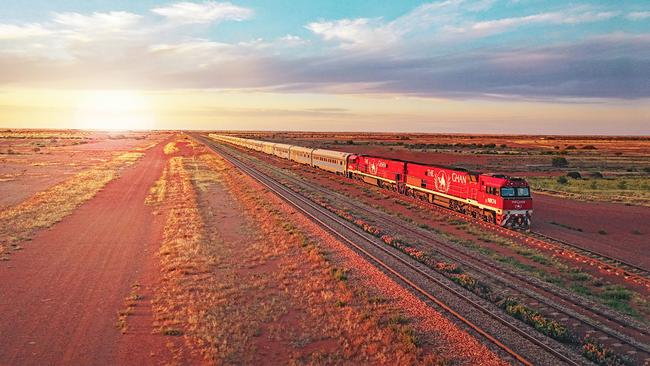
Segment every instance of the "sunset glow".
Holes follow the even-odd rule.
[[[137,130],[150,129],[154,127],[154,121],[151,109],[146,98],[139,93],[132,91],[90,91],[79,96],[75,112],[75,127],[81,129],[110,130]]]

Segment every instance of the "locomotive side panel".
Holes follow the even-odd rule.
[[[407,173],[406,183],[413,189],[424,189],[445,195],[456,197],[461,200],[472,199],[472,186],[475,185],[475,181],[468,172],[438,167],[412,163],[407,163]]]
[[[404,181],[405,178],[406,162],[377,157],[361,155],[363,156],[357,156],[355,168],[352,172],[358,174],[365,175],[369,175],[375,178],[393,183],[400,183]]]

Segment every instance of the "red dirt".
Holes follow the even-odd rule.
[[[163,336],[151,334],[151,320],[148,295],[158,272],[157,263],[154,256],[162,237],[162,223],[143,202],[149,189],[160,175],[166,158],[159,143],[132,167],[125,169],[119,178],[111,182],[99,193],[51,229],[41,232],[28,245],[30,249],[14,255],[10,261],[0,265],[0,314],[0,359],[3,364],[37,365],[66,364],[151,364],[170,359]],[[125,308],[125,299],[136,282],[143,287],[137,292],[146,297],[136,305],[136,312],[126,320],[131,330],[124,336],[116,326],[118,311]]]
[[[46,189],[67,179],[72,175],[108,160],[114,155],[137,148],[143,148],[167,138],[168,134],[149,134],[147,139],[126,138],[122,139],[109,139],[107,135],[100,133],[86,133],[87,140],[77,140],[57,139],[54,143],[47,139],[25,139],[0,138],[0,208],[11,206],[19,203],[35,193]],[[41,144],[40,151],[36,152],[31,149]],[[17,154],[6,154],[7,149],[12,149]],[[76,145],[81,141],[86,143]],[[141,137],[139,134],[132,137]]]
[[[541,194],[536,194],[534,198],[534,206],[533,230],[561,239],[619,258],[628,262],[650,268],[650,242],[647,238],[650,234],[650,208],[639,206],[627,206],[622,204],[578,201]],[[581,232],[550,224],[553,222],[584,230]],[[598,230],[604,230],[607,234],[599,234]],[[634,234],[633,230],[637,230],[642,234]]]

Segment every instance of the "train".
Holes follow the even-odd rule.
[[[530,230],[533,207],[531,191],[526,179],[499,174],[472,172],[465,169],[425,164],[376,156],[307,147],[242,138],[228,135],[208,134],[211,139],[257,151],[314,167],[406,195],[491,223],[507,228],[521,230]]]

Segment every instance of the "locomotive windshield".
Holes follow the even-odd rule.
[[[505,188],[501,188],[501,196],[504,197],[529,197],[530,195],[529,188],[527,187],[514,188],[508,187],[503,187]]]

